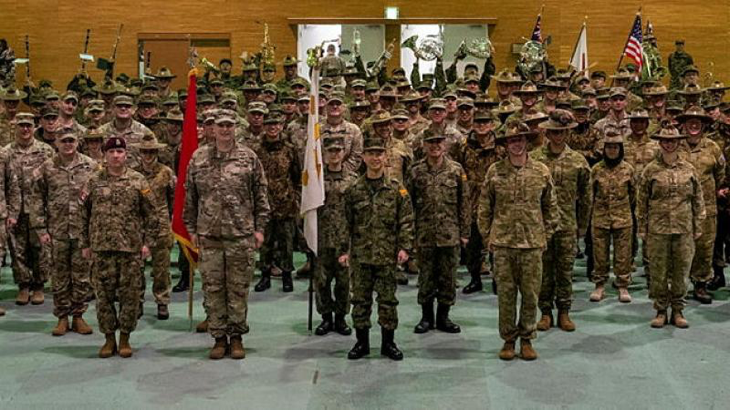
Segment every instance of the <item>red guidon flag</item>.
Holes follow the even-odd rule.
[[[191,265],[191,272],[197,266],[198,256],[198,250],[192,245],[191,238],[183,222],[182,217],[186,193],[185,184],[188,165],[193,154],[198,147],[196,102],[197,86],[197,70],[192,69],[189,73],[188,95],[186,105],[183,126],[183,133],[181,149],[177,173],[177,179],[174,198],[172,222],[172,230],[175,238],[179,243],[181,248]]]

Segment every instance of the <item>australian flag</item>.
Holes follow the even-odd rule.
[[[536,21],[531,38],[532,41],[535,41],[541,43],[543,42],[542,34],[541,29],[541,14],[539,14]]]

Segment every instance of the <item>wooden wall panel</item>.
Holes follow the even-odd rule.
[[[423,18],[436,16],[454,18],[493,17],[499,20],[489,33],[496,48],[496,63],[498,68],[515,66],[510,45],[529,35],[542,2],[522,0],[505,1],[497,0],[399,0],[379,1],[271,0],[264,2],[245,0],[179,0],[172,2],[152,1],[137,5],[127,2],[103,0],[0,0],[0,38],[7,38],[13,47],[22,52],[22,37],[28,33],[31,39],[33,77],[53,79],[57,87],[62,87],[79,68],[78,55],[82,48],[85,29],[92,28],[91,53],[108,59],[119,22],[125,24],[123,38],[119,48],[118,71],[135,73],[137,33],[231,33],[231,56],[239,56],[242,50],[257,50],[262,40],[263,22],[269,23],[272,42],[277,46],[277,59],[296,51],[295,32],[286,23],[286,18],[342,17],[382,17],[384,6],[399,6],[401,17]],[[613,72],[638,5],[636,1],[620,0],[601,2],[586,0],[546,0],[543,18],[543,33],[552,35],[553,43],[549,50],[551,61],[560,67],[566,66],[582,21],[586,16],[589,27],[589,59],[599,65],[595,68]],[[652,19],[664,59],[671,52],[675,38],[686,38],[687,48],[702,68],[707,68],[709,60],[715,62],[715,76],[726,81],[730,80],[724,73],[730,70],[730,60],[725,58],[730,40],[730,0],[711,2],[696,0],[671,1],[659,0],[642,1],[644,18]],[[91,69],[92,76],[101,76],[100,71]],[[236,72],[241,63],[235,58]]]

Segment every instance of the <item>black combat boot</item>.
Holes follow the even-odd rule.
[[[369,337],[369,329],[356,329],[356,335],[357,341],[354,347],[349,351],[348,356],[348,360],[356,360],[366,356],[370,354]]]
[[[450,305],[440,304],[439,302],[437,309],[436,329],[448,333],[460,333],[460,326],[452,322],[449,317]]]
[[[715,291],[721,288],[726,286],[726,279],[724,273],[723,267],[713,266],[714,275],[712,280],[706,286],[708,290]]]
[[[172,288],[172,292],[175,293],[184,292],[189,290],[189,272],[185,271],[180,273],[182,274],[181,275],[179,280],[177,284]]]
[[[707,291],[705,282],[695,282],[694,287],[693,298],[698,301],[702,304],[712,304],[712,297]]]
[[[348,325],[344,315],[340,315],[336,314],[335,316],[334,329],[337,333],[344,336],[348,336],[352,334],[352,329]]]
[[[418,324],[414,327],[414,333],[421,334],[426,333],[430,330],[435,328],[434,317],[433,305],[433,301],[429,301],[421,305],[422,311],[422,317]]]
[[[288,292],[293,292],[294,288],[293,287],[292,272],[283,271],[282,274],[282,288],[283,292],[290,293]]]
[[[257,292],[261,292],[266,290],[270,288],[271,286],[270,272],[271,271],[267,270],[266,271],[262,271],[260,281],[255,285],[254,290]]]
[[[497,285],[496,276],[492,279],[492,291],[494,295],[498,295],[498,289]]]
[[[381,350],[381,355],[389,358],[395,361],[399,361],[403,359],[403,354],[401,350],[397,346],[394,341],[394,330],[389,330],[381,328],[382,337]]]
[[[332,313],[322,314],[322,321],[319,326],[315,330],[315,335],[323,336],[333,330]]]
[[[469,294],[477,292],[482,291],[483,287],[480,272],[471,272],[471,280],[468,285],[463,288],[462,293]]]

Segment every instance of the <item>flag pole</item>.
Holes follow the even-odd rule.
[[[193,327],[193,314],[194,278],[195,265],[192,261],[187,248],[184,248],[185,255],[191,263],[189,263],[188,273],[189,277],[188,304],[189,331],[192,331]],[[189,58],[188,62],[191,70],[188,74],[188,93],[193,92],[195,97],[197,95],[195,81],[191,77],[197,77],[197,72],[196,67],[197,61],[197,50],[192,45],[192,41],[189,34],[188,36],[189,46]],[[189,104],[185,111],[185,116],[193,116],[193,118],[197,118],[197,107],[193,105],[192,110]],[[196,98],[194,98],[188,102],[192,102],[197,103]]]
[[[625,53],[627,47],[633,31],[633,21],[632,23],[632,28],[630,31],[624,46],[622,50],[621,56],[616,68],[615,71],[616,73],[620,69]],[[640,6],[636,14],[636,15],[640,15],[641,13],[641,6]],[[611,84],[613,87],[614,80],[613,78]]]

